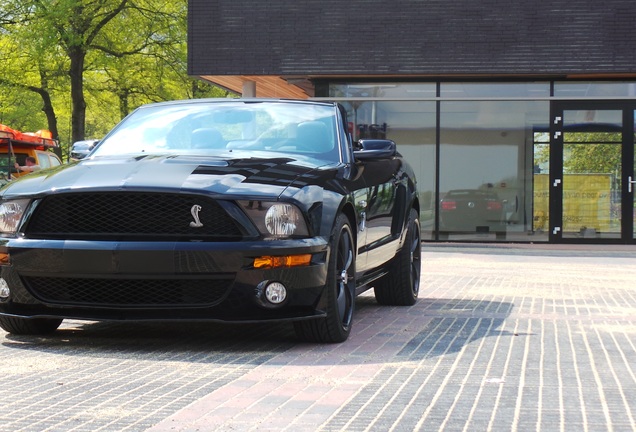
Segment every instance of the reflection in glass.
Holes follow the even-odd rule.
[[[396,142],[398,151],[407,159],[414,170],[418,183],[420,201],[422,238],[426,240],[434,239],[435,202],[434,198],[435,190],[435,125],[436,119],[434,102],[424,102],[392,101],[363,101],[341,102],[347,110],[350,131],[355,141],[364,138],[383,138],[390,139]]]
[[[636,84],[632,82],[555,82],[554,87],[554,96],[560,98],[604,97],[608,98],[615,97],[628,97],[636,95]]]
[[[588,111],[588,118],[593,119],[598,118],[613,119],[613,122],[581,123],[576,120],[581,111],[564,111],[563,160],[563,205],[562,222],[563,238],[606,239],[621,238],[621,226],[622,132],[620,126],[621,111]]]
[[[537,98],[550,96],[550,87],[548,82],[524,82],[520,83],[511,82],[507,83],[441,83],[441,98],[496,98],[511,97],[528,98],[532,97]]]
[[[548,132],[534,132],[534,150],[533,155],[534,159],[533,178],[532,211],[533,222],[532,223],[532,235],[542,236],[544,237],[549,234],[549,204],[550,192],[549,188],[550,172],[550,137]]]
[[[636,96],[636,82],[580,82],[555,82],[552,96],[549,82],[521,82],[355,83],[329,85],[329,97],[352,98],[346,104],[349,113],[350,131],[355,138],[390,138],[398,142],[398,150],[406,156],[414,167],[419,180],[424,239],[439,239],[484,241],[497,240],[528,242],[550,241],[550,157],[555,155],[550,146],[550,98],[627,97]],[[617,159],[621,154],[620,130],[622,126],[622,110],[570,110],[563,116],[564,158],[564,205],[568,213],[564,218],[565,237],[596,236],[620,237],[621,179],[623,169]],[[606,191],[597,193],[597,199],[584,210],[574,197],[596,193],[591,188],[602,188]],[[593,186],[573,180],[584,177],[588,179],[603,177],[603,182]],[[584,220],[577,213],[596,212],[595,220]],[[581,166],[581,159],[596,162],[595,166]],[[580,205],[579,210],[572,210],[571,205]],[[633,233],[636,238],[636,216]],[[439,143],[439,154],[434,150]]]
[[[534,196],[536,164],[535,159],[535,133],[547,130],[547,120],[549,116],[549,103],[545,101],[442,101],[440,117],[441,121],[439,226],[441,239],[488,241],[506,240],[511,241],[548,241],[548,231],[534,230]]]
[[[345,84],[330,84],[329,89],[329,97],[359,98],[373,98],[398,99],[417,99],[434,98],[436,95],[436,83],[347,83]]]

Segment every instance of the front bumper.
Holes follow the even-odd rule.
[[[8,260],[0,268],[0,276],[10,287],[10,298],[0,301],[0,314],[25,317],[54,317],[93,320],[211,320],[245,322],[272,320],[293,320],[324,315],[321,299],[326,281],[328,245],[322,238],[249,242],[119,242],[6,239],[0,243],[0,251]],[[305,266],[259,269],[253,268],[253,258],[260,256],[279,256],[311,253],[311,263]],[[264,300],[263,291],[265,284],[275,281],[287,287],[287,299],[280,305],[273,305]]]

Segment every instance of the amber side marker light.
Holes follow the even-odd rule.
[[[301,255],[279,256],[265,256],[254,258],[254,268],[260,269],[267,268],[290,267],[309,265],[311,260],[311,254],[305,254]]]
[[[10,257],[8,253],[0,253],[0,265],[6,265],[10,264]]]

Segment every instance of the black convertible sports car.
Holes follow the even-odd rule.
[[[336,103],[261,99],[185,100],[148,105],[137,109],[102,139],[88,158],[54,169],[35,172],[0,189],[0,328],[16,334],[43,334],[56,330],[64,318],[92,320],[215,320],[245,322],[268,320],[292,320],[298,337],[308,341],[343,342],[350,333],[356,295],[373,286],[379,304],[413,305],[418,297],[421,255],[418,196],[413,172],[390,140],[351,141],[344,109]]]

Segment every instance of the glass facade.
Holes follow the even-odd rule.
[[[342,103],[347,109],[354,139],[372,137],[393,139],[415,169],[419,185],[423,240],[475,241],[546,242],[550,240],[549,216],[551,193],[550,172],[554,142],[551,138],[551,104],[558,99],[574,100],[611,98],[628,99],[636,94],[636,82],[494,82],[378,83],[330,83],[328,98]],[[569,189],[573,176],[566,176],[568,170],[574,170],[569,155],[583,151],[619,152],[621,147],[614,142],[620,134],[604,141],[604,136],[575,136],[573,130],[563,134],[567,138],[558,155],[564,154],[563,179]],[[607,238],[620,237],[620,220],[604,217]],[[620,194],[620,165],[612,166],[610,194]],[[613,216],[621,212],[615,208],[621,197],[609,197],[607,205]],[[578,205],[580,201],[568,202],[568,194],[563,192],[563,208]],[[582,109],[583,120],[572,118],[580,123],[591,113]],[[563,214],[564,222],[571,216]]]
[[[533,223],[534,160],[533,155],[534,133],[546,129],[549,116],[549,103],[545,101],[443,101],[440,106],[440,112],[439,219],[439,229],[440,239],[457,240],[526,240],[527,236],[544,237],[545,231],[534,232]]]
[[[431,240],[434,236],[435,212],[435,197],[436,125],[435,102],[415,102],[371,101],[369,102],[342,102],[348,112],[348,117],[353,136],[355,140],[363,138],[384,138],[393,140],[399,144],[399,152],[409,160],[417,175],[420,199],[422,236]]]

